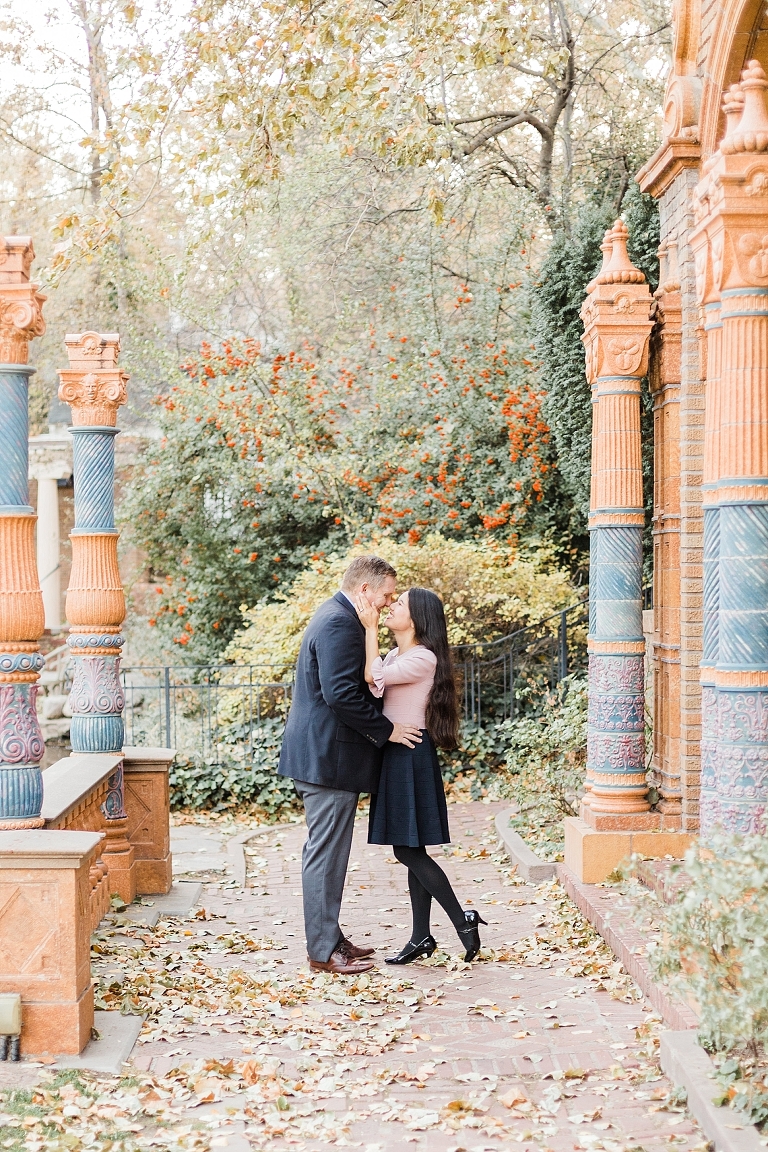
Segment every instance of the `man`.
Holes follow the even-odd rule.
[[[392,723],[381,714],[382,701],[373,697],[365,681],[365,633],[354,604],[359,595],[380,610],[395,600],[395,569],[376,555],[356,557],[343,576],[341,591],[321,605],[307,627],[298,657],[295,686],[280,756],[278,773],[292,778],[305,806],[308,835],[302,854],[303,905],[309,964],[312,969],[353,975],[373,968],[373,948],[359,948],[345,938],[338,923],[359,793],[377,791],[383,745],[388,741],[413,746],[421,740],[417,728]]]

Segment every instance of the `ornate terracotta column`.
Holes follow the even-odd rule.
[[[654,560],[654,623],[651,659],[654,673],[653,778],[660,796],[658,807],[670,825],[672,817],[681,817],[682,795],[680,758],[681,634],[680,620],[681,608],[680,539],[681,519],[680,401],[682,322],[682,300],[677,259],[677,239],[673,235],[660,249],[660,282],[656,293],[656,326],[651,337],[649,379],[654,405],[654,501],[653,524]]]
[[[642,535],[644,519],[640,421],[640,385],[647,370],[651,296],[645,277],[630,261],[626,249],[628,230],[619,219],[605,237],[603,267],[587,289],[588,294],[582,310],[587,377],[594,394],[592,463],[589,662],[588,792],[581,814],[594,829],[623,827],[622,819],[638,827],[637,816],[648,812],[644,732],[644,645],[642,625]]]
[[[697,290],[708,334],[703,500],[705,511],[704,650],[701,669],[703,726],[701,800],[701,826],[704,836],[719,825],[729,831],[765,832],[768,797],[768,109],[766,105],[767,81],[760,63],[753,60],[725,95],[726,133],[716,153],[706,164],[695,195],[696,225],[690,237],[696,258]]]
[[[27,364],[29,342],[46,331],[41,309],[45,299],[28,277],[34,253],[30,237],[0,237],[0,426],[3,446],[0,455],[0,829],[41,828],[42,778],[39,763],[45,751],[36,712],[37,681],[43,665],[38,643],[44,629],[44,611],[36,563],[34,534],[36,518],[28,500],[28,380],[35,370]]]
[[[114,523],[114,444],[117,410],[126,400],[126,374],[118,367],[119,335],[89,332],[65,336],[70,368],[60,372],[59,397],[72,408],[73,461],[75,524],[70,536],[72,547],[72,566],[65,608],[70,629],[68,641],[75,665],[70,701],[72,709],[71,741],[73,752],[90,753],[121,752],[124,733],[122,714],[124,699],[120,678],[120,649],[125,641],[119,629],[125,616],[125,600],[119,572],[117,554],[118,533]],[[109,791],[104,806],[107,836],[104,858],[110,873],[110,889],[129,901],[136,893],[132,872],[133,851],[127,839],[122,762],[109,780]]]

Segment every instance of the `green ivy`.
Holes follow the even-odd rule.
[[[247,725],[230,725],[215,755],[206,757],[177,757],[170,771],[171,807],[175,809],[202,809],[219,812],[243,806],[253,806],[270,820],[283,819],[301,808],[292,780],[278,775],[277,770],[284,727],[282,716],[264,720],[254,732],[252,755],[249,750]],[[485,727],[464,723],[462,729],[459,750],[439,753],[443,777],[447,784],[453,783],[459,775],[471,776],[471,795],[479,799],[498,775],[507,749],[505,725]]]
[[[586,762],[587,732],[587,681],[581,677],[569,677],[548,697],[540,715],[523,717],[506,725],[502,734],[507,746],[502,790],[517,804],[518,813],[510,823],[539,854],[548,859],[557,859],[563,851],[563,817],[577,815],[579,799],[582,793]]]
[[[586,380],[584,350],[581,340],[583,329],[580,313],[588,284],[601,266],[600,242],[616,215],[615,207],[588,203],[580,210],[571,232],[560,231],[554,238],[540,271],[532,312],[532,335],[542,367],[541,379],[546,392],[542,410],[552,434],[563,484],[573,500],[573,534],[581,537],[583,549],[587,550],[586,527],[589,507],[592,415],[591,394]],[[645,273],[653,292],[658,284],[659,219],[657,201],[645,195],[633,184],[624,199],[622,215],[630,233],[628,248],[631,259]],[[644,488],[648,508],[652,491],[652,426],[650,397],[646,381],[643,386],[642,413]]]
[[[253,806],[269,820],[281,819],[300,807],[292,779],[277,775],[277,768],[284,727],[283,717],[265,719],[253,734],[253,751],[251,755],[247,725],[231,725],[226,731],[226,741],[219,745],[216,756],[202,757],[177,757],[170,771],[171,807],[175,809],[204,809],[218,812],[244,806]]]

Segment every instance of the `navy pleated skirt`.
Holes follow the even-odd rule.
[[[368,842],[373,844],[398,845],[413,847],[450,843],[446,798],[435,747],[427,731],[421,730],[422,742],[412,749],[403,744],[387,743],[384,748],[383,761],[378,793],[371,795]]]

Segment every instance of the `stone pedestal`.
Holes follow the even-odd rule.
[[[90,870],[105,837],[98,833],[39,830],[0,832],[0,988],[20,994],[22,1001],[21,1051],[26,1057],[47,1054],[78,1054],[88,1042],[93,1024],[93,995],[90,970]]]
[[[124,769],[122,759],[108,779],[108,790],[102,809],[105,818],[104,827],[107,838],[104,850],[104,860],[109,871],[110,892],[118,895],[127,903],[132,902],[137,892],[135,870],[134,872],[135,854],[128,835],[128,819],[125,807],[124,780]]]
[[[127,834],[135,855],[135,872],[136,892],[143,894],[165,894],[170,891],[172,880],[172,860],[170,848],[170,809],[168,775],[175,753],[175,749],[125,747],[123,751],[125,808],[127,813]]]
[[[565,818],[565,846],[564,861],[566,866],[581,882],[594,884],[603,882],[611,872],[635,853],[657,859],[667,856],[681,859],[693,840],[693,836],[676,831],[668,831],[649,829],[620,829],[603,830],[592,828],[579,817]],[[658,828],[658,816],[655,821]]]

